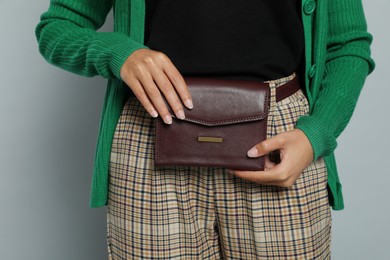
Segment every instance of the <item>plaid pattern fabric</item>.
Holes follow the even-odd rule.
[[[200,167],[154,167],[154,122],[135,98],[130,98],[126,103],[116,128],[111,153],[109,183],[109,196],[107,216],[107,238],[109,259],[296,259],[330,259],[331,216],[327,195],[327,176],[326,167],[321,157],[306,168],[292,188],[261,185],[238,178],[229,174],[222,168]],[[301,90],[279,102],[275,103],[275,88],[292,78],[270,82],[271,92],[270,114],[268,120],[268,137],[293,129],[298,117],[308,113],[308,101]],[[273,160],[278,160],[278,153],[272,153]]]

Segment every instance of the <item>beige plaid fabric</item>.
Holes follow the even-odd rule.
[[[308,166],[292,188],[285,188],[255,184],[228,174],[224,168],[198,167],[155,167],[153,162],[154,154],[154,120],[145,111],[135,98],[130,98],[125,105],[115,131],[110,162],[109,187],[109,198],[107,216],[107,238],[109,259],[296,259],[330,259],[331,216],[327,196],[327,173],[322,157]],[[270,115],[268,119],[268,137],[293,129],[297,119],[308,112],[308,101],[301,90],[275,104],[275,88],[292,78],[282,80],[270,82],[271,92]],[[278,154],[272,153],[273,160],[277,160]]]

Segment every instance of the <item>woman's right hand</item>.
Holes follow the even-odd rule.
[[[182,76],[170,60],[164,53],[147,49],[138,49],[129,56],[121,68],[120,73],[121,78],[130,88],[146,110],[152,117],[160,116],[166,124],[172,124],[172,118],[164,102],[163,97],[164,96],[176,117],[180,119],[184,119],[185,115],[182,103],[188,108],[192,110],[193,104],[192,99],[185,82]]]

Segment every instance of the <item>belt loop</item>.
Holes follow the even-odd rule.
[[[268,81],[267,83],[269,84],[270,92],[270,97],[269,112],[269,116],[274,114],[274,110],[276,106],[276,87],[277,85],[275,81]]]
[[[265,83],[268,83],[270,91],[270,95],[269,100],[270,101],[268,110],[267,123],[267,139],[271,137],[272,135],[273,127],[274,115],[274,111],[276,107],[276,85],[275,81],[269,81]]]

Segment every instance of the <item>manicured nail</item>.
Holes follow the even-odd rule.
[[[158,112],[154,110],[153,109],[150,113],[153,118],[159,117],[158,116]]]
[[[185,118],[185,115],[183,110],[179,110],[177,113],[177,117],[182,120],[186,119]]]
[[[167,124],[172,124],[172,117],[170,115],[166,115],[164,118],[164,122]]]
[[[188,99],[184,102],[184,103],[187,108],[192,109],[193,108],[193,104],[192,100]]]
[[[258,153],[258,151],[256,147],[253,147],[253,148],[249,150],[247,154],[249,158],[250,157],[256,157]]]

